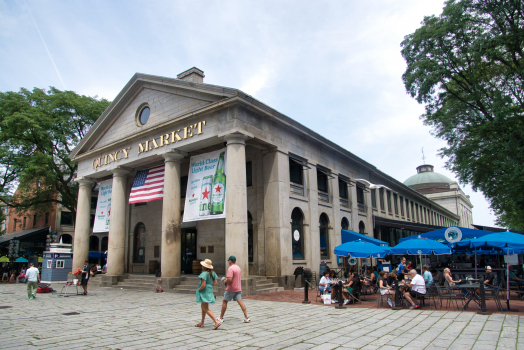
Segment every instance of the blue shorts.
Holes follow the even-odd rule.
[[[330,286],[325,287],[327,286],[319,286],[319,290],[322,291],[328,291],[332,289],[332,287]]]

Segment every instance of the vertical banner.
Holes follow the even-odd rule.
[[[94,233],[103,232],[108,232],[109,228],[110,217],[111,207],[112,179],[100,182],[100,188],[99,188],[97,205],[93,230]]]
[[[184,212],[183,222],[188,222],[211,219],[225,218],[225,210],[226,172],[226,149],[216,151],[191,157]]]

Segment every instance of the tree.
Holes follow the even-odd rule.
[[[69,155],[73,149],[83,137],[109,104],[109,101],[76,94],[72,91],[62,91],[50,86],[49,90],[35,88],[31,91],[22,88],[19,92],[10,92],[0,93],[0,201],[20,212],[34,211],[38,213],[49,211],[54,203],[59,204],[68,209],[76,217],[76,210],[78,186],[74,181],[78,165],[70,160]],[[14,196],[13,192],[18,185],[18,190]]]
[[[420,28],[405,37],[401,45],[403,57],[408,64],[403,79],[407,92],[419,102],[425,104],[425,112],[421,117],[425,124],[431,126],[433,135],[447,141],[447,146],[440,150],[440,157],[447,157],[446,167],[455,173],[461,183],[471,184],[474,190],[481,190],[489,201],[497,217],[497,224],[524,230],[524,50],[524,6],[520,0],[448,0],[440,16],[425,17]]]

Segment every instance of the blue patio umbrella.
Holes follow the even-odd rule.
[[[428,255],[432,254],[437,255],[447,255],[451,254],[451,249],[447,246],[434,240],[418,237],[401,242],[394,247],[390,248],[392,254],[400,254],[419,255],[421,264],[422,266],[422,255]]]
[[[15,262],[16,263],[26,263],[29,261],[23,257],[20,257],[16,259]]]
[[[477,238],[469,240],[469,248],[482,247],[491,247],[502,248],[506,253],[509,259],[510,251],[512,249],[524,249],[524,235],[519,234],[507,231],[508,232],[499,232],[490,234]],[[510,309],[509,294],[509,278],[506,277],[507,287],[507,303],[508,311],[512,311]],[[509,263],[506,264],[507,269],[506,273],[508,277],[509,277]],[[458,245],[468,246],[465,240]]]
[[[389,254],[389,247],[380,246],[360,240],[357,241],[347,242],[336,247],[335,246],[334,253],[337,255],[346,257],[363,258],[382,258]]]

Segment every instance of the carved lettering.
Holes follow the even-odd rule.
[[[141,144],[143,143],[139,143],[138,147],[139,145],[138,154],[139,154],[147,151],[144,145]],[[126,157],[124,158],[127,158],[127,154],[126,152]],[[125,150],[124,151],[125,153]]]
[[[202,126],[205,125],[205,121],[203,121],[198,123],[197,124],[197,129],[198,131],[196,135],[202,134],[203,133],[202,130]]]
[[[160,137],[160,144],[159,146],[161,147],[165,145],[169,145],[170,141],[169,143],[169,134],[166,134]]]
[[[121,151],[123,151],[125,155],[124,159],[127,159],[129,154],[129,149],[130,151],[131,147],[126,148],[128,149],[125,148]]]
[[[174,130],[171,134],[171,143],[175,143],[176,141],[180,141],[182,140],[182,136],[181,138],[178,133],[180,132],[180,128],[179,130],[175,131]]]
[[[114,158],[113,154],[109,154],[107,155],[108,157],[109,162],[108,163],[114,162],[115,160],[115,156]]]
[[[191,128],[191,126],[187,126],[189,127],[184,127],[184,138],[182,139],[185,139],[189,138],[193,136]]]
[[[154,149],[159,148],[159,147],[154,137],[152,140],[152,144]]]

